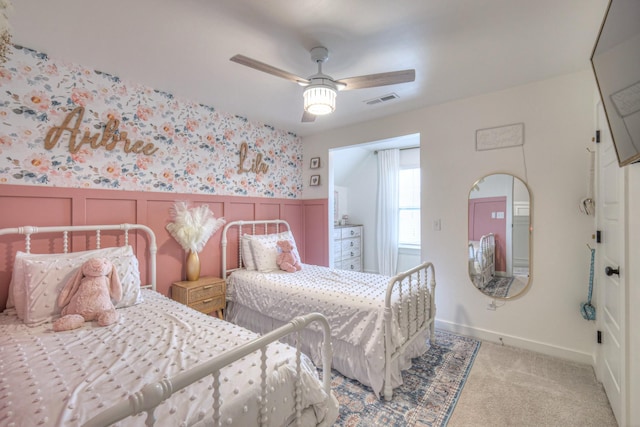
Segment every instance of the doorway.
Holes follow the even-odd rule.
[[[376,219],[377,184],[378,176],[376,151],[393,148],[404,149],[420,147],[420,134],[411,134],[387,139],[337,148],[329,150],[329,217],[333,219],[329,226],[330,236],[334,235],[339,220],[345,220],[350,224],[362,225],[363,241],[362,255],[364,272],[378,273],[376,250]],[[400,249],[398,257],[398,270],[406,265],[413,266],[418,264],[420,260],[420,250],[410,250]],[[334,267],[334,252],[330,250],[330,266]],[[416,159],[419,166],[419,150]]]

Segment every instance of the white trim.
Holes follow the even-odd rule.
[[[404,254],[408,254],[412,255],[416,254],[420,254],[421,246],[419,245],[403,244],[399,244],[398,247],[399,253]]]
[[[503,334],[488,330],[436,319],[436,329],[439,329],[450,332],[471,337],[485,341],[501,343],[500,337],[505,345],[532,351],[542,354],[574,362],[585,364],[593,366],[594,360],[592,354],[573,350],[563,347],[548,344],[515,336]]]

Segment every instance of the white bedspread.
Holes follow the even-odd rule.
[[[120,318],[117,324],[100,328],[93,322],[87,322],[82,328],[72,331],[54,333],[50,324],[28,328],[8,310],[0,315],[0,425],[31,426],[76,426],[148,383],[176,374],[231,348],[253,339],[256,335],[238,326],[201,314],[152,291],[143,291],[144,303],[119,310]],[[223,425],[257,425],[257,393],[260,385],[259,361],[258,356],[236,362],[221,371]],[[211,382],[209,378],[186,388],[161,405],[156,412],[159,426],[212,425],[209,414],[211,410]],[[293,380],[295,370],[283,361],[295,359],[295,350],[281,343],[269,346],[269,365],[275,369],[269,379],[270,425],[286,425],[289,414],[294,413]],[[303,408],[309,406],[314,419],[309,421],[312,425],[325,423],[331,425],[337,415],[337,407],[326,407],[323,402],[325,394],[314,367],[306,357],[302,359],[303,369]],[[121,425],[144,425],[144,416],[125,420]]]
[[[294,273],[280,271],[264,273],[253,270],[237,270],[231,274],[228,281],[227,298],[234,303],[282,322],[301,313],[320,312],[329,320],[334,345],[334,367],[344,374],[370,386],[378,394],[382,389],[385,360],[384,345],[384,301],[387,287],[391,278],[386,276],[304,264],[302,270]],[[406,352],[406,357],[399,361],[392,378],[394,387],[402,383],[400,370],[410,367],[410,358],[420,356],[427,348],[425,332],[424,339],[417,340]],[[392,345],[402,342],[398,325],[393,323]],[[341,348],[350,348],[348,355],[340,355]],[[241,312],[239,318],[249,319],[247,314]],[[319,362],[318,356],[312,353],[315,363]],[[230,311],[231,320],[235,321],[234,314]]]

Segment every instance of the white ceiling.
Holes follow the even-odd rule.
[[[41,51],[58,60],[79,64],[119,76],[124,80],[142,84],[211,106],[223,112],[241,115],[303,136],[447,101],[481,94],[587,68],[592,50],[608,0],[133,0],[67,0],[45,1],[13,0],[14,10],[10,15],[14,43]],[[302,112],[302,88],[291,82],[231,62],[228,58],[239,53],[304,77],[317,72],[307,52],[317,45],[327,46],[331,56],[322,70],[336,79],[408,68],[416,69],[416,82],[338,93],[336,112],[319,118],[313,123],[300,123]],[[399,95],[400,99],[373,106],[362,102],[391,92]]]

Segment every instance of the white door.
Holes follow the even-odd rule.
[[[625,268],[624,264],[626,231],[624,214],[626,186],[625,175],[626,169],[619,167],[602,106],[598,105],[598,126],[601,141],[598,145],[598,188],[596,212],[598,229],[601,233],[601,243],[597,245],[597,266],[596,275],[598,287],[597,320],[598,328],[602,333],[602,341],[597,360],[597,370],[619,424],[626,425],[626,387],[625,354],[626,350],[625,333],[626,314],[625,309]]]

